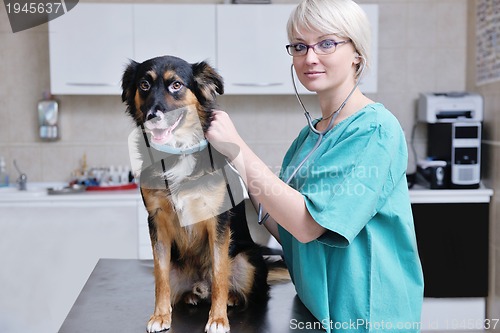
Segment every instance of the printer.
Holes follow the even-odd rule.
[[[426,161],[440,161],[439,177],[440,183],[431,184],[430,188],[478,188],[480,183],[481,138],[483,114],[483,98],[479,94],[464,92],[451,92],[447,93],[420,93],[418,104],[418,122],[427,123],[427,156]],[[433,174],[433,170],[423,170],[428,163],[419,163],[420,171],[424,171],[423,174]],[[442,168],[443,162],[446,164],[446,168]]]
[[[483,99],[481,95],[473,93],[459,92],[450,92],[448,93],[421,93],[418,102],[418,120],[422,122],[431,123],[453,122],[460,121],[472,121],[481,122],[483,119]]]

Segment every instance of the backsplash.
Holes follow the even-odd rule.
[[[1,55],[0,72],[4,78],[0,92],[2,123],[0,130],[0,155],[5,156],[9,172],[16,177],[12,162],[14,158],[32,181],[70,181],[72,171],[79,166],[81,157],[86,154],[88,163],[93,166],[124,165],[129,164],[127,138],[134,125],[125,114],[125,105],[121,104],[120,96],[56,96],[60,102],[60,140],[55,142],[43,142],[38,137],[37,102],[50,85],[48,35],[46,24],[21,32],[13,34],[9,25],[4,6],[0,6],[0,29]],[[438,2],[430,0],[373,0],[358,2],[379,4],[379,39],[378,92],[368,96],[386,105],[400,121],[409,139],[414,120],[418,93],[425,91],[460,91],[466,88],[466,58],[467,0],[442,0]],[[230,113],[242,135],[268,165],[277,172],[284,153],[299,129],[305,125],[305,118],[294,96],[233,96],[219,97],[220,107]],[[304,96],[304,100],[314,117],[319,115],[317,102],[313,96]],[[424,156],[425,144],[422,140],[423,135],[416,135],[417,152]],[[224,1],[192,1],[203,3],[221,3]],[[152,1],[109,1],[114,2],[156,2]],[[299,1],[283,1],[273,3],[295,3]]]

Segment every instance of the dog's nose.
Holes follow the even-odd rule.
[[[161,110],[155,109],[148,111],[146,116],[146,120],[149,121],[153,119],[158,118],[158,120],[159,120],[163,119],[164,115],[164,114]]]
[[[156,116],[152,111],[148,111],[148,112],[146,116],[146,120],[149,121],[155,118],[156,118]]]

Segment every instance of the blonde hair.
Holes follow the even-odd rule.
[[[287,23],[287,31],[289,42],[300,35],[300,30],[303,29],[329,34],[333,34],[341,38],[350,39],[357,53],[362,57],[361,61],[364,61],[365,66],[369,67],[370,61],[370,53],[371,31],[370,24],[365,12],[353,0],[302,0],[292,12]],[[355,76],[356,80],[360,74],[361,66],[359,64]]]

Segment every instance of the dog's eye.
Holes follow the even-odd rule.
[[[139,88],[144,91],[148,91],[151,87],[150,83],[146,80],[141,80],[139,84]]]
[[[176,92],[180,90],[183,86],[183,84],[181,82],[177,81],[175,81],[168,86],[168,90],[171,92]]]

